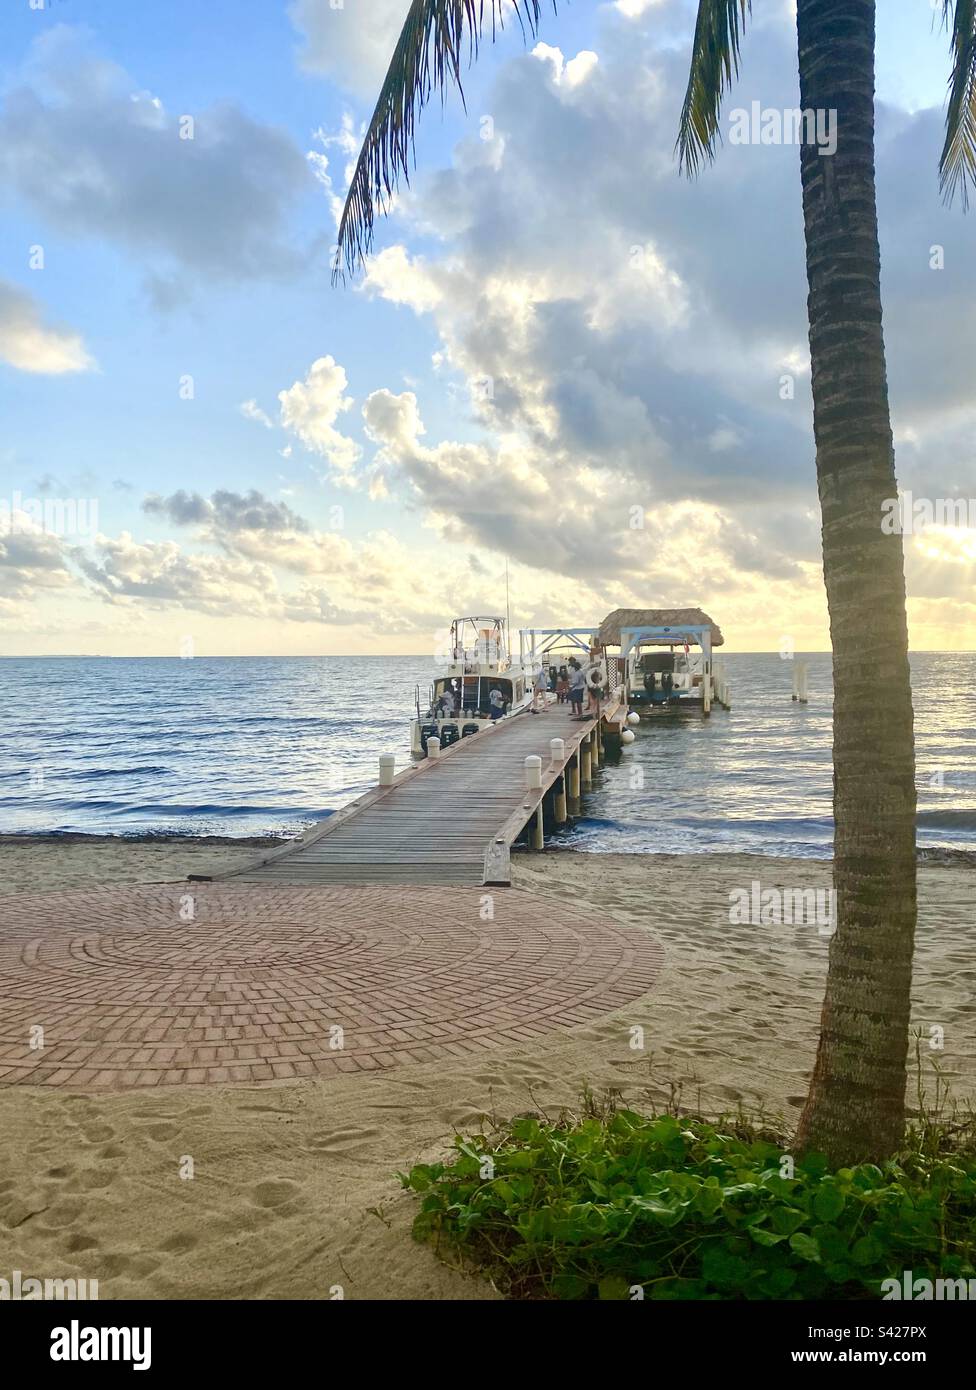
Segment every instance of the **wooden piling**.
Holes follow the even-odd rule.
[[[564,773],[553,786],[553,812],[554,820],[557,825],[564,825],[568,818],[567,811],[566,776]]]
[[[592,750],[591,745],[592,733],[583,736],[580,746],[581,769],[580,767],[581,785],[583,790],[589,790],[592,785]]]
[[[568,791],[569,813],[577,817],[580,813],[581,789],[581,762],[579,748],[568,763],[569,784]]]

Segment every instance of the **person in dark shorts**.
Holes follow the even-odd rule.
[[[582,718],[582,704],[585,691],[585,676],[578,663],[574,659],[570,661],[569,682],[570,717],[576,719]]]

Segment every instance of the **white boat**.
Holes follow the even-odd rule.
[[[441,662],[442,672],[430,686],[425,711],[418,685],[415,696],[416,716],[411,722],[411,757],[419,759],[426,757],[428,739],[437,736],[442,748],[482,731],[494,718],[509,718],[531,707],[536,666],[513,662],[507,644],[505,619],[495,616],[472,616],[453,619],[448,646]]]

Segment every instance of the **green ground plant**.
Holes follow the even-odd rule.
[[[740,1117],[719,1122],[669,1113],[646,1115],[619,1106],[612,1096],[599,1103],[585,1095],[580,1110],[553,1118],[535,1114],[484,1126],[490,1133],[457,1137],[450,1162],[416,1165],[399,1180],[421,1200],[413,1234],[482,1273],[507,1297],[554,1299],[880,1299],[883,1281],[911,1269],[916,1277],[976,1280],[976,1125],[921,1113],[903,1152],[880,1166],[868,1163],[833,1169],[816,1153],[795,1159],[777,1133]]]

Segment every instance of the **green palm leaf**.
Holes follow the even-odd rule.
[[[461,57],[466,46],[469,65],[477,56],[486,21],[490,18],[492,41],[503,24],[504,0],[412,0],[360,153],[340,221],[333,279],[343,276],[342,265],[353,274],[371,248],[375,210],[384,211],[401,178],[409,182],[409,155],[414,148],[415,120],[436,88],[444,95],[449,82],[456,85],[464,101],[461,79]],[[522,27],[534,36],[538,28],[543,0],[508,0]]]
[[[747,15],[751,13],[751,0],[700,0],[693,44],[689,81],[681,113],[676,150],[679,156],[679,166],[691,177],[697,174],[703,161],[714,159],[722,98],[738,74],[741,37]]]
[[[970,182],[976,187],[976,0],[943,0],[943,24],[951,32],[952,72],[950,77],[946,121],[946,139],[940,161],[940,187],[947,202],[951,202],[956,194],[960,194],[964,208],[968,206]]]

